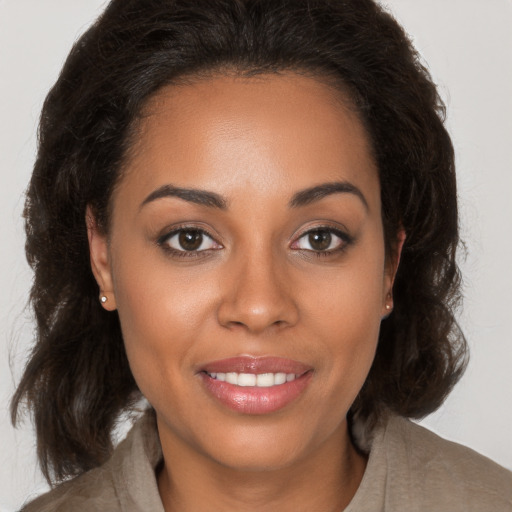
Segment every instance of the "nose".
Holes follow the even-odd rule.
[[[222,299],[217,311],[218,320],[221,325],[228,328],[241,327],[254,334],[258,334],[273,329],[278,329],[293,325],[297,322],[299,315],[298,305],[294,299],[293,284],[287,277],[285,269],[286,263],[281,264],[270,254],[239,258],[239,262],[231,262],[226,272],[230,276],[224,281]]]

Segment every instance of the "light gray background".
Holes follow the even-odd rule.
[[[512,0],[386,0],[386,4],[406,28],[427,62],[448,106],[448,124],[456,148],[463,234],[468,250],[467,260],[461,264],[465,280],[465,309],[460,318],[472,350],[472,359],[466,375],[441,409],[422,422],[443,436],[466,444],[512,469],[512,329],[510,321],[512,310],[512,157]],[[0,0],[0,376],[0,512],[12,511],[28,497],[46,488],[35,466],[34,441],[29,421],[16,432],[9,424],[7,406],[30,343],[32,328],[29,314],[24,311],[31,277],[23,253],[23,226],[20,216],[23,204],[23,193],[29,178],[34,158],[37,121],[44,95],[55,80],[73,41],[101,11],[104,0]],[[14,372],[9,367],[10,353]]]

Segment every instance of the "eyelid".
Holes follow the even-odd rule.
[[[310,252],[319,255],[326,255],[341,252],[354,242],[354,237],[350,235],[346,229],[339,227],[335,227],[328,224],[320,224],[322,225],[311,226],[300,232],[293,240],[291,246],[292,250]],[[292,246],[306,236],[319,231],[326,231],[331,233],[340,239],[342,242],[338,248],[319,251],[312,249],[308,249]]]
[[[224,248],[223,244],[218,241],[218,236],[212,235],[209,230],[204,227],[193,224],[187,223],[168,227],[156,240],[156,244],[163,250],[176,256],[194,257],[205,256],[209,253]],[[355,241],[354,237],[350,235],[345,227],[335,226],[326,223],[317,225],[309,226],[301,231],[293,239],[289,247],[295,251],[315,254],[317,256],[327,256],[343,252],[345,249]],[[192,231],[200,233],[211,240],[217,246],[199,250],[188,250],[175,248],[166,243],[181,232]],[[294,246],[299,241],[306,236],[319,231],[325,231],[329,232],[341,240],[339,246],[333,249],[319,250],[303,248]]]
[[[164,250],[179,256],[198,256],[204,253],[214,250],[222,249],[223,245],[218,241],[216,236],[212,235],[206,228],[192,224],[182,224],[166,229],[163,234],[157,237],[156,244]],[[200,233],[213,241],[217,247],[198,250],[193,250],[189,251],[175,248],[170,246],[168,243],[169,240],[183,232],[187,232],[187,231]]]

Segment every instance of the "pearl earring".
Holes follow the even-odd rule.
[[[108,298],[104,295],[102,295],[100,299],[101,303],[103,304],[107,302]]]

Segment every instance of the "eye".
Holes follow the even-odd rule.
[[[325,227],[311,230],[305,233],[292,244],[292,249],[304,250],[318,252],[335,252],[344,248],[351,240],[348,235],[332,228]]]
[[[158,244],[162,246],[166,249],[176,253],[182,253],[199,252],[221,248],[221,245],[219,244],[203,230],[191,228],[181,228],[165,235],[158,240]]]

